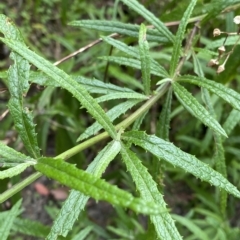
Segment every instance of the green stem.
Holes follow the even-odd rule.
[[[153,106],[165,93],[171,84],[169,82],[164,84],[163,84],[161,88],[159,88],[159,91],[154,95],[144,104],[137,110],[127,118],[117,125],[115,126],[116,130],[123,129],[127,128],[129,126],[139,117],[145,112]],[[55,159],[61,158],[62,159],[66,160],[83,150],[108,137],[109,137],[108,133],[107,132],[103,132],[103,133],[91,138],[68,150],[55,157]],[[0,203],[4,202],[15,194],[23,189],[43,175],[39,172],[38,172],[31,175],[22,181],[16,184],[12,187],[4,192],[0,195]]]

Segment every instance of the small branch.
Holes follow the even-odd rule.
[[[98,39],[81,48],[65,57],[58,61],[54,63],[55,66],[60,64],[65,61],[75,56],[80,53],[81,53],[98,44],[103,41],[102,40],[101,38]],[[117,37],[120,35],[116,33],[112,33],[114,34],[111,34],[107,37],[113,37],[111,38]]]
[[[179,62],[174,74],[173,79],[174,81],[175,79],[179,74],[181,70],[183,65],[186,60],[188,53],[192,46],[193,39],[195,35],[198,28],[198,24],[199,22],[200,21],[196,22],[194,28],[193,28],[189,37],[185,46],[183,56]]]

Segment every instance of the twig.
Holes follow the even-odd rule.
[[[102,42],[102,38],[100,38],[96,40],[81,48],[65,57],[54,63],[55,66],[58,65],[63,62],[75,56],[80,53],[81,53],[94,46],[101,42]],[[114,34],[111,34],[107,37],[113,37],[111,38],[117,37],[120,35],[116,33],[112,33]]]
[[[195,35],[198,28],[198,24],[199,22],[200,21],[196,22],[194,28],[193,28],[189,37],[186,44],[184,49],[184,53],[183,56],[179,62],[174,74],[173,79],[174,80],[180,72],[184,63],[186,60],[189,50],[192,46],[193,39]]]

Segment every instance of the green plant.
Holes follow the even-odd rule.
[[[0,172],[1,179],[19,174],[31,165],[38,171],[0,195],[0,202],[3,202],[43,175],[56,180],[72,189],[70,194],[61,209],[50,230],[41,225],[42,233],[34,232],[34,226],[31,234],[48,239],[57,239],[59,235],[66,237],[90,197],[99,200],[104,200],[117,207],[128,208],[135,212],[149,215],[149,228],[145,232],[139,227],[139,237],[151,239],[182,239],[163,198],[163,186],[158,186],[159,177],[163,181],[163,173],[175,171],[171,165],[186,172],[216,187],[216,195],[219,200],[215,202],[208,194],[202,201],[210,199],[208,204],[215,211],[215,215],[196,207],[184,218],[173,216],[179,223],[187,227],[193,234],[192,238],[209,239],[214,233],[211,228],[203,222],[187,218],[205,216],[213,222],[213,226],[224,225],[225,230],[220,239],[229,239],[232,229],[226,219],[227,198],[228,194],[240,199],[240,193],[235,185],[228,181],[223,143],[230,134],[240,118],[240,95],[235,91],[218,82],[205,78],[206,70],[197,53],[204,53],[205,49],[194,47],[200,37],[197,33],[200,25],[204,26],[206,21],[218,15],[222,11],[233,6],[239,1],[214,1],[210,4],[208,13],[192,19],[190,17],[198,1],[192,0],[184,13],[175,35],[156,17],[142,5],[134,0],[121,0],[124,4],[142,16],[153,25],[154,29],[143,24],[139,25],[126,24],[114,21],[83,20],[71,22],[69,25],[125,35],[138,39],[138,47],[131,47],[123,42],[107,36],[101,36],[102,41],[119,50],[123,55],[101,57],[100,59],[141,70],[142,85],[131,77],[132,89],[80,76],[71,76],[31,50],[27,48],[19,31],[8,17],[0,15],[0,31],[5,35],[0,40],[11,49],[11,58],[14,63],[8,70],[6,83],[11,96],[8,107],[16,128],[28,154],[23,154],[1,143],[0,148],[1,164],[9,169]],[[97,122],[87,127],[77,140],[83,142],[53,158],[41,156],[32,114],[24,105],[24,97],[29,90],[29,82],[46,86],[51,93],[51,87],[60,87],[68,91],[88,112]],[[170,121],[173,114],[171,110],[172,100],[172,93],[185,109],[198,120],[193,123],[199,126],[205,125],[209,128],[206,132],[201,150],[203,152],[212,148],[211,143],[215,146],[214,155],[208,155],[214,161],[205,163],[194,156],[197,150],[190,149],[186,152],[169,142]],[[110,163],[120,155],[136,186],[139,197],[106,182],[100,178]],[[65,161],[87,148],[107,138],[111,139],[100,151],[85,171]],[[148,119],[150,110],[166,93],[166,97],[157,124],[157,130],[153,135],[140,130],[145,119]],[[0,220],[8,219],[0,228],[2,239],[6,239],[12,226],[16,228],[17,216],[21,213],[19,200],[10,211],[1,213]],[[149,49],[160,45],[166,49],[167,54],[171,53],[168,64],[161,64],[153,58]],[[217,119],[217,102],[227,109],[219,99],[225,100],[233,109],[222,127]],[[200,102],[199,96],[193,97],[186,87],[196,90],[195,86],[200,86],[204,107]],[[114,126],[113,121],[133,107],[137,109],[122,121]],[[111,108],[106,114],[100,103],[118,99],[116,105],[107,105]],[[110,227],[111,231],[123,238],[127,238],[127,232],[122,229]],[[195,136],[193,142],[185,132],[181,139],[200,146],[199,139]],[[93,229],[89,227],[79,231],[79,236],[84,237]],[[191,185],[200,198],[204,196],[198,187]],[[186,31],[188,22],[196,22],[190,31]],[[193,57],[193,72],[189,66],[189,56]],[[118,77],[119,70],[112,68],[112,74]],[[30,63],[39,69],[30,71]],[[93,137],[101,128],[106,131]],[[186,37],[186,41],[184,49],[181,44]],[[152,164],[143,159],[151,158]],[[30,223],[26,221],[19,229]],[[234,229],[236,237],[240,230]],[[212,97],[209,92],[214,93],[217,98]],[[99,96],[94,98],[89,93]],[[124,215],[119,209],[119,216]],[[148,152],[144,153],[138,147]],[[216,41],[213,46],[218,47]],[[177,111],[184,111],[181,107]],[[133,221],[129,225],[137,224]],[[199,227],[203,226],[206,232]],[[127,98],[125,102],[120,101]]]

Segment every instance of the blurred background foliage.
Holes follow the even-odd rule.
[[[71,27],[66,24],[74,20],[90,19],[103,20],[116,20],[126,23],[138,23],[145,22],[143,18],[117,1],[111,0],[89,1],[69,0],[6,0],[0,2],[0,12],[11,18],[20,29],[28,46],[37,53],[54,62],[99,38],[103,33],[87,29],[80,29]],[[174,214],[181,234],[188,239],[206,239],[196,237],[198,233],[196,226],[205,231],[209,239],[239,239],[240,215],[240,201],[229,195],[226,219],[222,217],[218,207],[218,194],[209,184],[202,182],[172,166],[164,164],[162,173],[157,176],[160,187],[164,186],[165,199]],[[93,121],[79,105],[77,101],[65,90],[49,87],[45,88],[33,83],[24,104],[34,113],[39,143],[43,155],[55,156],[76,145],[76,139]],[[233,23],[233,17],[240,14],[239,8],[234,8],[215,17],[200,27],[199,33],[195,38],[196,43],[193,49],[197,56],[207,78],[226,84],[237,91],[240,91],[239,82],[239,46],[229,58],[225,71],[219,75],[212,69],[207,67],[207,63],[217,53],[215,41],[222,37],[214,38],[212,33],[214,28],[219,28],[223,31],[237,31],[236,27]],[[81,75],[141,91],[133,81],[140,79],[140,71],[113,64],[109,64],[97,58],[101,56],[120,53],[103,42],[74,57],[58,66],[71,75]],[[185,151],[196,156],[203,161],[213,166],[214,141],[211,131],[205,127],[180,106],[173,97],[171,128],[170,133],[170,141]],[[110,209],[110,205],[104,204],[105,213],[98,212],[99,208],[90,217],[88,213],[80,217],[81,221],[72,232],[73,236],[85,224],[94,226],[94,231],[90,234],[88,239],[94,239],[98,236],[103,239],[110,239],[113,235],[119,239],[146,239],[146,220],[141,216],[136,216],[132,213],[132,219],[121,209]],[[183,0],[138,0],[147,8],[168,25],[171,31],[175,33],[178,25],[189,1]],[[240,128],[239,123],[224,144],[228,178],[240,190]],[[104,176],[109,181],[122,187],[135,191],[134,184],[119,160],[113,162]],[[11,116],[7,114],[0,122],[0,138],[13,147],[24,152],[21,142],[14,130]],[[161,46],[155,43],[150,43],[151,55],[164,66],[168,68],[172,47],[167,45]],[[103,145],[99,143],[93,147],[73,157],[69,160],[84,169],[99,151]],[[161,111],[163,99],[151,110],[141,129],[153,134],[157,131],[156,122]],[[11,63],[8,56],[10,51],[0,42],[0,88],[5,88],[5,72]],[[222,125],[232,109],[215,96],[212,96],[216,113]],[[193,17],[201,16],[207,12],[210,1],[199,0],[193,13]],[[56,204],[52,199],[48,199],[43,206],[48,215],[54,218],[54,212],[61,203]],[[154,173],[153,157],[143,152],[138,152],[145,164]],[[0,114],[4,113],[9,96],[8,92],[3,91],[0,95]],[[193,62],[192,58],[188,58],[182,73],[194,73]],[[1,181],[0,188],[2,192],[7,188],[7,184],[12,184],[20,179],[14,178],[8,181]],[[123,41],[130,45],[137,45],[137,39],[122,36]],[[191,86],[191,91],[201,101],[201,93],[199,88]],[[105,110],[112,108],[116,101],[101,104]],[[18,196],[11,200],[10,205],[14,203]],[[155,76],[152,83],[160,80]],[[103,220],[99,220],[102,214],[106,215]],[[108,224],[116,227],[106,228]],[[7,209],[6,203],[1,209]],[[191,22],[189,29],[195,24]],[[56,186],[51,182],[51,187]],[[122,119],[116,119],[116,123]]]

